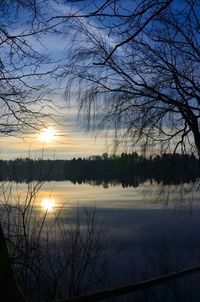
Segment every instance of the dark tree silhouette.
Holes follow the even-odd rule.
[[[190,146],[200,155],[199,105],[200,101],[199,62],[200,57],[199,44],[200,38],[199,1],[191,0],[144,0],[132,1],[114,0],[90,1],[88,7],[88,1],[68,0],[61,0],[56,2],[71,5],[64,15],[58,15],[49,11],[49,1],[41,0],[1,0],[0,5],[0,87],[0,133],[4,135],[23,130],[26,126],[38,129],[43,123],[41,119],[47,117],[42,109],[50,104],[45,96],[48,91],[46,85],[41,84],[41,79],[49,75],[53,76],[55,71],[44,68],[49,62],[47,57],[38,53],[37,46],[41,35],[50,31],[59,32],[66,34],[70,28],[70,33],[74,32],[72,53],[70,59],[63,68],[62,77],[68,77],[67,93],[73,90],[73,97],[76,96],[80,107],[88,118],[89,125],[92,116],[95,125],[108,129],[116,129],[116,141],[134,144],[140,142],[143,147],[154,145],[160,143],[163,148],[172,148],[175,152],[180,146],[183,152]],[[16,293],[15,301],[23,299],[17,289],[6,248],[4,235],[0,231],[0,239],[2,243],[0,249],[7,261],[6,272],[1,269],[0,276],[1,280],[7,272],[9,275],[10,289],[14,288]],[[1,283],[1,293],[5,289]],[[24,20],[18,17],[20,13]]]
[[[92,117],[95,125],[110,129],[116,128],[116,142],[128,142],[134,144],[140,142],[144,147],[161,143],[162,147],[166,149],[172,146],[175,152],[180,146],[183,152],[188,146],[195,147],[196,151],[200,154],[199,109],[200,92],[199,83],[199,0],[184,0],[178,3],[174,0],[142,0],[126,2],[119,0],[85,1],[60,0],[59,3],[67,5],[68,10],[60,16],[47,1],[15,1],[3,0],[1,3],[0,46],[3,50],[0,60],[1,86],[1,130],[3,134],[22,129],[25,125],[35,127],[44,115],[40,108],[32,106],[37,102],[40,106],[44,106],[46,87],[41,84],[41,77],[55,72],[46,71],[40,67],[50,61],[43,55],[39,55],[37,49],[33,48],[34,40],[30,41],[30,37],[36,41],[42,33],[52,31],[66,34],[74,32],[73,40],[74,44],[70,59],[64,67],[62,76],[68,78],[67,92],[70,92],[69,86],[76,95],[80,107],[88,117],[89,125]],[[23,10],[25,18],[22,29],[16,30],[16,26],[22,25],[16,15]]]
[[[41,11],[45,1],[25,0],[2,0],[0,3],[0,136],[12,135],[16,132],[21,132],[28,128],[38,129],[44,125],[45,120],[48,116],[43,109],[51,105],[46,96],[50,89],[40,81],[47,75],[53,75],[55,68],[49,66],[49,61],[47,57],[38,53],[37,49],[34,45],[44,31],[45,27],[42,22]],[[24,301],[15,281],[11,264],[1,223],[0,221],[0,289],[2,301]]]
[[[0,49],[1,53],[0,58],[0,105],[1,109],[0,116],[0,135],[6,135],[18,131],[22,131],[26,128],[38,129],[44,125],[44,119],[48,117],[44,108],[51,105],[48,94],[50,91],[47,86],[46,76],[53,76],[55,69],[50,63],[47,56],[39,53],[38,48],[42,35],[47,28],[43,22],[42,12],[44,8],[44,1],[23,1],[17,0],[13,1],[7,0],[0,1]]]
[[[86,115],[90,123],[92,116],[96,126],[100,126],[106,129],[115,127],[117,135],[116,142],[140,143],[143,147],[160,144],[165,150],[170,148],[174,151],[179,150],[184,151],[190,147],[200,155],[199,106],[200,102],[199,61],[200,57],[199,38],[200,31],[199,14],[200,2],[194,0],[172,1],[174,0],[158,1],[140,0],[128,3],[120,0],[111,1],[92,1],[92,5],[80,11],[72,10],[71,15],[63,15],[52,18],[50,22],[66,22],[74,32],[74,46],[72,50],[71,57],[63,73],[68,79],[67,92],[73,91],[73,98],[75,85],[79,87],[76,97],[80,108]],[[76,1],[76,6],[79,2],[86,5],[86,1]],[[64,1],[68,3],[73,1]]]

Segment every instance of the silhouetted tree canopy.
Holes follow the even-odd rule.
[[[17,1],[2,0],[0,6],[1,17],[0,26],[0,46],[2,51],[0,59],[1,87],[1,124],[0,130],[3,134],[22,129],[25,126],[35,127],[44,115],[41,107],[46,105],[47,80],[41,81],[45,75],[54,76],[54,71],[43,67],[50,63],[46,55],[39,53],[39,48],[35,44],[41,42],[43,33],[61,34],[69,37],[63,43],[63,47],[71,45],[71,56],[68,50],[65,56],[66,61],[58,66],[63,79],[67,81],[66,97],[77,100],[81,111],[88,120],[87,126],[109,130],[115,129],[115,144],[123,143],[128,146],[140,145],[144,148],[158,145],[165,149],[186,151],[190,147],[195,151],[200,152],[199,112],[200,93],[199,72],[199,13],[200,3],[196,0],[153,0],[121,1],[123,0],[81,1],[62,0],[54,2],[40,0],[28,1],[15,0]],[[34,107],[37,102],[39,107]]]
[[[49,181],[53,180],[58,181],[68,180],[75,183],[81,183],[88,182],[92,184],[101,185],[107,183],[107,182],[115,184],[120,183],[124,186],[137,186],[146,181],[154,181],[158,183],[171,184],[178,184],[186,182],[194,182],[200,175],[199,167],[197,158],[192,153],[191,155],[187,154],[182,155],[178,154],[165,154],[147,158],[134,152],[135,153],[123,153],[119,156],[110,156],[103,154],[100,156],[92,156],[88,158],[74,158],[71,160],[33,160],[29,158],[24,159],[20,158],[6,161],[0,159],[0,180],[4,181],[7,180],[21,182],[30,182],[34,180],[41,181]]]
[[[31,1],[21,0],[2,0],[0,3],[0,85],[0,135],[6,135],[21,131],[28,128],[37,129],[43,126],[48,117],[47,109],[51,104],[49,97],[50,90],[47,78],[53,77],[56,67],[51,64],[47,55],[39,51],[39,46],[41,42],[43,33],[47,33],[47,27],[44,23],[44,13],[47,6],[44,1],[30,0]]]
[[[116,145],[120,142],[130,145],[140,144],[143,148],[160,145],[165,149],[186,151],[190,148],[200,153],[199,109],[200,99],[199,65],[200,59],[199,45],[200,41],[200,25],[199,20],[200,2],[193,0],[184,0],[180,1],[172,0],[161,1],[157,0],[152,1],[148,0],[128,1],[117,0],[107,1],[93,1],[88,5],[88,1],[75,1],[80,10],[75,7],[71,14],[64,13],[53,18],[52,22],[64,22],[63,31],[69,29],[74,31],[74,46],[71,53],[71,57],[65,67],[63,75],[67,80],[67,93],[71,92],[75,98],[74,88],[78,87],[76,98],[82,111],[88,119],[88,124],[97,127],[116,130]],[[73,1],[65,1],[68,5]]]

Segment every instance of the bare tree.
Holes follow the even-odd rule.
[[[71,296],[86,293],[91,290],[99,289],[100,285],[105,285],[109,278],[108,277],[110,262],[112,255],[106,237],[104,224],[104,220],[98,217],[96,210],[91,208],[75,209],[74,215],[66,220],[65,213],[56,208],[54,212],[48,213],[37,206],[39,195],[38,194],[44,181],[32,182],[27,184],[27,190],[25,195],[22,199],[20,188],[16,187],[11,184],[4,184],[0,198],[0,215],[1,223],[7,243],[7,248],[4,240],[1,240],[0,248],[4,258],[4,262],[0,263],[1,295],[3,301],[8,301],[8,299],[13,299],[20,302],[24,300],[17,285],[19,284],[26,301],[54,301]],[[1,227],[0,229],[0,236],[4,236]],[[14,274],[15,274],[17,281],[15,281]]]
[[[179,147],[184,151],[189,145],[200,154],[199,109],[199,17],[198,13],[199,1],[191,0],[181,0],[178,6],[175,0],[142,0],[126,2],[118,0],[86,1],[79,1],[61,0],[56,3],[65,4],[66,12],[58,16],[48,1],[12,1],[12,9],[10,0],[3,0],[1,4],[0,45],[2,52],[0,60],[1,86],[1,133],[6,134],[21,129],[25,126],[37,127],[41,117],[45,117],[41,108],[46,105],[45,100],[46,86],[41,83],[41,78],[46,75],[54,75],[54,70],[48,71],[43,67],[50,62],[44,55],[39,54],[33,46],[42,33],[46,33],[51,31],[65,33],[70,29],[70,34],[74,30],[74,45],[70,59],[64,67],[62,77],[68,76],[67,92],[71,91],[69,87],[75,90],[79,106],[89,118],[93,117],[96,124],[106,129],[116,129],[116,144],[120,141],[133,144],[141,142],[143,147],[161,143],[162,147],[167,148],[172,147],[175,152]],[[74,87],[78,83],[78,92]],[[16,31],[16,25],[21,27]],[[23,16],[25,21],[21,22]],[[39,107],[35,106],[37,102]]]
[[[111,1],[92,1],[91,6],[72,11],[71,15],[63,15],[52,18],[50,22],[66,21],[66,29],[69,24],[74,31],[74,46],[69,60],[62,75],[68,79],[67,92],[74,91],[74,86],[79,87],[76,98],[79,103],[79,108],[87,115],[89,123],[92,116],[98,125],[106,129],[115,127],[117,135],[116,143],[119,140],[133,145],[141,143],[143,147],[161,144],[162,148],[171,148],[174,152],[178,149],[184,151],[191,147],[200,155],[199,107],[200,99],[199,64],[200,60],[199,43],[200,25],[198,12],[200,7],[199,1],[191,0],[176,1],[142,0],[126,2],[118,0]],[[68,3],[73,1],[64,1]]]
[[[43,22],[42,10],[44,14],[44,1],[24,1],[18,0],[14,1],[6,0],[0,1],[0,49],[1,53],[0,58],[0,105],[1,109],[0,118],[0,131],[1,135],[10,134],[17,131],[23,131],[28,128],[37,129],[44,125],[44,119],[48,117],[46,108],[51,105],[49,96],[50,90],[47,84],[47,77],[53,76],[56,68],[50,63],[48,56],[39,52],[39,46],[41,42],[42,35],[47,28]]]
[[[63,34],[74,33],[72,51],[68,61],[63,67],[62,77],[68,77],[67,93],[72,91],[79,103],[79,107],[88,118],[89,126],[92,117],[96,126],[106,129],[116,130],[116,145],[119,141],[134,145],[140,142],[143,147],[160,144],[165,148],[172,148],[175,152],[180,146],[183,152],[190,146],[195,149],[200,157],[200,137],[199,120],[200,116],[199,107],[200,101],[199,62],[200,56],[199,47],[200,35],[199,8],[200,4],[198,0],[183,0],[178,3],[174,0],[144,0],[132,1],[114,0],[90,1],[88,7],[88,1],[60,0],[61,4],[68,5],[68,11],[60,15],[55,12],[52,16],[48,10],[49,1],[37,0],[2,0],[0,4],[0,81],[1,85],[0,92],[0,133],[4,135],[21,130],[27,127],[37,128],[41,126],[41,118],[47,117],[42,109],[50,104],[46,98],[47,86],[40,81],[49,75],[54,76],[55,69],[50,71],[46,69],[50,59],[37,51],[37,44],[41,35],[52,30]],[[74,272],[73,287],[69,292],[72,294],[80,291],[79,281],[72,265],[69,270]],[[78,244],[86,243],[81,237],[79,228],[73,233],[66,234],[73,241],[78,236]],[[0,234],[2,242],[1,250],[6,248],[3,234]],[[65,249],[66,255],[73,256],[73,250]],[[86,263],[92,261],[86,257]],[[83,254],[86,249],[83,244]]]
[[[2,136],[15,134],[29,129],[36,130],[45,125],[46,120],[49,116],[47,112],[46,107],[51,105],[48,94],[50,91],[47,86],[46,77],[54,74],[55,68],[51,65],[47,56],[39,53],[37,45],[39,45],[41,36],[44,32],[45,27],[43,20],[42,10],[43,10],[45,1],[25,0],[2,0],[0,3],[0,135]],[[0,237],[1,243],[0,250],[4,257],[4,263],[1,263],[0,276],[1,280],[2,298],[7,302],[10,298],[20,302],[23,299],[18,291],[16,285],[13,275],[5,239],[3,234],[2,221],[1,217],[0,230]],[[9,293],[8,287],[13,288]],[[1,194],[3,193],[1,186]],[[13,297],[11,293],[13,290]]]

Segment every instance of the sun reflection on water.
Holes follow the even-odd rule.
[[[42,198],[41,205],[44,210],[50,212],[48,211],[53,211],[56,205],[55,200],[52,198],[44,198],[43,200]]]

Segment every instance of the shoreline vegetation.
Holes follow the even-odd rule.
[[[30,182],[35,180],[50,181],[62,181],[67,180],[76,184],[87,183],[98,185],[102,185],[106,188],[108,183],[115,184],[121,183],[123,187],[132,186],[136,187],[140,184],[149,180],[168,185],[169,184],[177,184],[195,182],[200,176],[199,162],[194,154],[166,154],[147,157],[141,156],[135,152],[130,154],[124,153],[118,156],[113,155],[109,156],[106,152],[100,156],[91,156],[88,158],[74,158],[70,160],[51,160],[23,158],[19,158],[12,160],[0,160],[0,181],[4,181],[6,180],[20,182]]]

